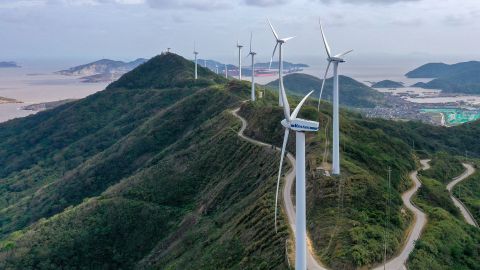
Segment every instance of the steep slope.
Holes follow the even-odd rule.
[[[340,104],[345,106],[354,107],[374,107],[377,105],[384,104],[384,99],[382,94],[373,89],[346,76],[339,76],[340,86]],[[303,96],[313,90],[320,91],[322,80],[316,77],[310,75],[299,73],[295,73],[284,76],[284,84],[287,94]],[[329,78],[326,82],[322,99],[332,100],[333,94],[333,79]],[[266,85],[278,90],[278,80],[273,81]]]
[[[286,226],[281,226],[279,235],[274,233],[272,220],[272,190],[278,155],[240,140],[234,131],[240,123],[223,111],[249,96],[249,84],[234,82],[227,84],[200,87],[151,89],[154,85],[146,85],[146,89],[126,89],[113,87],[80,101],[74,102],[29,118],[6,123],[1,136],[13,144],[1,154],[7,162],[18,157],[23,161],[2,171],[7,177],[1,183],[5,198],[1,211],[2,238],[0,257],[1,268],[13,269],[92,268],[163,268],[179,265],[192,266],[194,261],[199,268],[212,267],[228,269],[266,265],[270,268],[285,268],[285,244]],[[145,65],[165,70],[163,64],[178,72],[180,67],[171,64],[173,60],[181,63],[184,59],[171,59],[170,55],[153,59]],[[97,120],[104,112],[116,110],[112,103],[125,106],[123,112]],[[44,130],[40,135],[26,133],[32,129]],[[57,157],[65,153],[69,153],[67,163]],[[148,110],[150,102],[158,102],[160,106]],[[151,96],[144,99],[133,99],[143,93]],[[191,64],[182,73],[194,71]],[[135,76],[130,75],[128,80],[139,81]],[[114,118],[119,118],[124,125],[117,124]],[[16,145],[23,147],[13,154]],[[12,190],[12,186],[18,188],[19,193]],[[104,139],[111,143],[101,144]],[[36,156],[34,161],[27,156]],[[141,112],[143,117],[135,118]],[[91,112],[84,116],[83,111]]]

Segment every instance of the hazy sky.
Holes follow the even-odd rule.
[[[236,39],[247,46],[251,30],[254,36],[254,48],[259,54],[260,61],[269,59],[274,43],[273,37],[267,26],[266,17],[270,18],[282,37],[294,35],[298,37],[287,44],[286,55],[292,59],[301,59],[307,56],[316,56],[320,59],[325,57],[318,25],[319,16],[324,22],[327,34],[334,51],[339,52],[352,48],[356,53],[350,57],[381,55],[440,58],[437,60],[475,58],[480,61],[480,0],[474,0],[0,0],[0,60],[59,58],[94,60],[98,58],[130,59],[138,57],[150,57],[161,52],[165,47],[172,47],[175,52],[190,57],[195,39],[201,57],[214,58],[225,61],[233,62]]]

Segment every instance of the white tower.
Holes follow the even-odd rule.
[[[330,65],[333,63],[334,74],[333,77],[333,125],[332,164],[332,174],[336,175],[340,175],[340,160],[339,145],[340,141],[339,138],[340,134],[339,127],[339,86],[338,67],[339,63],[343,63],[346,61],[340,57],[342,57],[347,54],[354,50],[350,50],[340,54],[332,56],[331,51],[324,33],[324,31],[321,22],[320,26],[322,37],[328,57],[327,58],[328,63],[327,67],[322,84],[321,90],[319,95],[319,99],[318,108],[319,109],[321,97]]]
[[[239,62],[238,66],[239,72],[238,79],[241,80],[242,80],[242,68],[241,53],[241,49],[243,48],[242,44],[241,46],[237,40],[237,44],[236,46],[238,49],[238,64]]]

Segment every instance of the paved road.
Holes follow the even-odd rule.
[[[414,222],[413,227],[409,233],[406,243],[400,254],[396,257],[392,259],[384,265],[375,268],[375,270],[381,270],[385,269],[390,270],[406,270],[405,262],[406,262],[410,254],[414,248],[415,241],[418,240],[427,221],[426,214],[414,205],[412,204],[411,199],[413,195],[417,192],[421,185],[421,183],[418,178],[418,170],[410,173],[409,178],[414,182],[414,186],[406,192],[402,194],[402,200],[405,206],[414,213]],[[422,170],[426,170],[430,168],[429,164],[430,160],[421,160]]]
[[[295,175],[295,158],[291,153],[287,152],[287,159],[291,165],[291,169],[286,173],[285,180],[286,180],[283,191],[283,201],[284,205],[287,215],[289,224],[295,235],[295,211],[291,194],[292,194],[292,187],[294,183]],[[247,141],[257,145],[271,148],[271,145],[260,141],[255,140],[244,135],[244,132],[247,126],[247,121],[242,117],[237,114],[240,108],[235,108],[237,109],[231,110],[232,114],[241,120],[242,126],[237,135]],[[312,254],[313,254],[311,246],[307,247],[307,269],[312,270],[328,270],[320,265],[316,260]],[[280,152],[282,150],[276,146],[275,149]],[[311,243],[309,239],[307,239],[307,243]]]
[[[469,211],[463,204],[462,202],[453,196],[452,192],[451,192],[455,185],[467,178],[474,173],[475,173],[475,170],[473,166],[469,164],[463,163],[462,165],[464,166],[466,170],[459,176],[455,178],[447,185],[447,189],[450,193],[450,196],[456,206],[459,208],[467,223],[473,226],[479,227],[478,223],[475,220],[473,216]]]

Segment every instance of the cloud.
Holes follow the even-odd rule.
[[[423,0],[317,0],[317,1],[329,4],[335,2],[340,2],[352,4],[381,4],[385,5],[398,3],[407,2],[419,2]]]
[[[244,0],[244,3],[247,5],[251,6],[266,7],[273,6],[282,5],[288,2],[288,0]]]
[[[160,9],[189,9],[207,11],[205,10],[226,9],[231,7],[231,1],[223,0],[145,0],[150,7]]]

